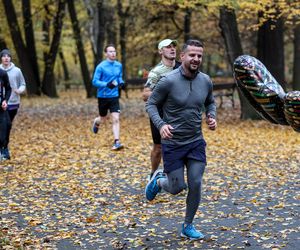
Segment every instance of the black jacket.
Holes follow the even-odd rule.
[[[8,76],[5,70],[0,69],[0,108],[1,110],[2,103],[5,99],[7,103],[9,99],[11,94],[11,89]]]

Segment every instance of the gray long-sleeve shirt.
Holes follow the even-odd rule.
[[[175,128],[172,130],[173,138],[166,140],[162,138],[162,144],[178,144],[182,145],[190,143],[203,138],[201,126],[202,118],[202,112],[205,107],[206,117],[208,114],[212,117],[216,118],[216,107],[213,95],[213,85],[209,76],[201,72],[199,72],[193,80],[184,75],[184,71],[182,66],[177,69],[172,71],[164,77],[158,82],[146,104],[146,110],[149,116],[155,125],[159,130],[163,125],[168,124]],[[160,118],[157,107],[162,107],[163,111],[163,118]]]

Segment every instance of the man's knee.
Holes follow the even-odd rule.
[[[170,188],[169,192],[174,195],[178,194],[179,193],[185,189],[187,188],[187,186],[185,182],[184,183],[184,179],[179,178],[174,176],[175,177],[169,177],[169,181],[170,185],[169,186]]]
[[[175,195],[181,192],[188,187],[186,185],[185,183],[181,183],[183,184],[173,185],[172,188],[168,191],[173,195]]]
[[[119,117],[116,117],[112,116],[112,123],[114,124],[118,124],[119,122]]]
[[[189,182],[189,189],[194,190],[198,190],[201,186],[201,180],[202,179],[198,178],[196,179],[195,179]]]

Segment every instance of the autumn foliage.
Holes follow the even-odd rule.
[[[150,169],[149,154],[152,144],[149,127],[149,123],[139,91],[130,92],[128,100],[125,96],[121,99],[122,110],[121,119],[121,139],[125,146],[123,151],[111,152],[112,141],[111,124],[106,124],[96,135],[91,132],[92,121],[97,113],[97,99],[86,99],[84,90],[61,93],[60,99],[37,98],[23,99],[23,103],[12,129],[11,148],[12,160],[0,163],[0,249],[103,249],[107,247],[113,249],[137,248],[164,249],[236,249],[251,246],[255,249],[278,249],[296,246],[297,221],[299,201],[299,185],[300,137],[291,127],[275,125],[265,121],[239,121],[239,109],[233,109],[229,104],[218,110],[218,129],[210,132],[204,124],[203,128],[207,143],[208,164],[204,178],[202,200],[195,222],[208,237],[202,241],[192,242],[181,240],[178,234],[185,207],[185,193],[175,196],[164,193],[160,194],[153,202],[147,202],[144,196],[144,189]]]

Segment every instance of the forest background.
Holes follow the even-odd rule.
[[[14,123],[11,144],[12,160],[0,162],[0,249],[181,249],[251,249],[294,250],[299,246],[299,185],[300,139],[298,133],[287,126],[280,126],[264,121],[240,120],[239,107],[243,118],[253,115],[247,101],[239,94],[240,104],[233,108],[226,102],[218,111],[218,129],[210,132],[205,125],[203,129],[207,143],[208,168],[204,177],[202,202],[195,222],[207,236],[207,240],[192,242],[182,240],[177,236],[184,213],[186,192],[176,196],[170,196],[165,192],[152,202],[145,202],[144,190],[149,169],[149,155],[152,145],[149,122],[139,90],[130,92],[129,98],[122,97],[120,101],[122,109],[121,134],[124,150],[116,152],[111,151],[111,124],[107,124],[96,136],[89,130],[97,110],[96,99],[84,97],[95,97],[94,89],[91,84],[91,78],[96,64],[103,59],[103,46],[108,43],[115,43],[118,51],[118,59],[124,64],[124,79],[141,77],[143,69],[148,70],[159,61],[157,42],[168,37],[177,39],[181,45],[187,38],[201,38],[205,44],[203,70],[214,78],[232,78],[231,64],[240,54],[248,54],[259,58],[267,67],[286,91],[300,90],[300,33],[299,18],[300,2],[283,0],[273,1],[174,1],[154,1],[146,0],[136,1],[48,0],[42,1],[30,0],[1,0],[0,5],[1,14],[0,39],[0,49],[10,48],[13,60],[22,70],[27,81],[27,97],[23,96],[20,111]],[[68,84],[83,86],[80,90],[63,91]]]
[[[1,12],[6,14],[1,16],[0,41],[0,49],[7,48],[12,49],[14,62],[21,67],[26,79],[28,96],[41,95],[52,97],[59,97],[58,87],[66,83],[76,83],[84,86],[88,97],[95,97],[95,90],[90,82],[95,67],[103,58],[103,47],[109,43],[116,44],[119,59],[124,66],[124,79],[141,77],[143,71],[147,71],[159,61],[157,50],[157,43],[164,38],[178,39],[180,45],[189,38],[197,38],[203,40],[205,44],[205,55],[202,70],[213,77],[220,76],[232,76],[231,65],[239,55],[248,54],[256,57],[264,63],[268,69],[285,90],[300,90],[300,1],[282,0],[272,1],[268,0],[256,1],[234,0],[219,1],[195,0],[190,1],[174,0],[169,1],[159,0],[155,1],[151,0],[136,1],[130,0],[115,0],[111,1],[101,0],[49,0],[45,1],[25,0],[20,1],[2,0],[0,7]],[[239,93],[241,108],[241,118],[254,118],[258,115],[249,105],[243,96]]]

